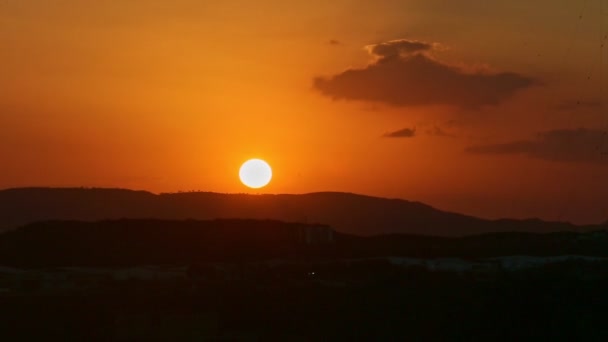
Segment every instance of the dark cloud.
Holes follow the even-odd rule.
[[[328,41],[328,44],[334,46],[338,46],[343,44],[339,41],[334,39],[332,39]]]
[[[395,40],[387,42],[374,45],[370,45],[366,47],[370,54],[374,55],[381,58],[385,58],[396,57],[413,53],[431,50],[434,46],[432,44],[418,41],[408,40],[402,39],[400,40]]]
[[[605,150],[608,144],[608,137],[606,131],[592,129],[580,128],[578,129],[561,129],[548,131],[539,133],[535,139],[515,141],[506,143],[471,146],[465,150],[469,153],[503,155],[519,154],[535,158],[555,161],[566,162],[608,163]]]
[[[389,138],[410,138],[415,137],[416,133],[416,128],[405,128],[403,129],[391,132],[386,133],[382,136],[384,137]]]
[[[538,83],[531,78],[510,72],[497,73],[467,72],[460,68],[439,62],[424,52],[431,50],[434,45],[420,42],[399,40],[368,47],[368,51],[378,59],[364,68],[347,70],[331,77],[319,77],[314,79],[314,87],[324,95],[336,99],[368,101],[398,106],[433,105],[451,105],[467,108],[476,108],[486,105],[496,105],[506,100],[518,91]]]

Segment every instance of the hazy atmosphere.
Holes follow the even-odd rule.
[[[608,116],[604,113],[608,23],[602,1],[497,1],[465,0],[456,2],[400,0],[274,1],[116,0],[95,2],[70,0],[5,0],[0,3],[0,165],[0,188],[31,186],[72,186],[115,187],[164,192],[199,190],[228,193],[251,192],[238,181],[238,167],[248,158],[264,158],[273,168],[273,182],[254,193],[306,193],[320,191],[340,191],[420,201],[439,208],[488,218],[511,217],[598,223],[608,219]]]
[[[258,0],[0,0],[0,341],[171,341],[255,341],[608,341],[608,111],[608,0]]]

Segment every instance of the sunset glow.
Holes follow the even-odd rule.
[[[272,192],[285,193],[339,191],[419,201],[447,210],[490,218],[531,217],[589,223],[606,220],[608,197],[606,118],[601,90],[608,89],[608,54],[599,39],[608,33],[608,23],[602,27],[599,3],[574,1],[499,1],[465,0],[452,3],[436,0],[251,1],[247,0],[205,1],[181,0],[81,1],[9,0],[0,4],[0,129],[0,188],[35,186],[82,186],[144,189],[154,192],[174,192],[195,189],[226,193],[242,191],[242,184],[235,179],[235,168],[252,155],[265,155],[280,172],[273,180]]]
[[[608,0],[63,0],[0,0],[0,318],[0,341],[8,341],[410,341],[607,341],[608,283]]]

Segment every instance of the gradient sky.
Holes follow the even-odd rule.
[[[223,192],[247,192],[237,177],[240,163],[254,157],[266,159],[274,168],[274,180],[260,192],[279,193],[342,191],[422,201],[442,209],[486,217],[532,217],[588,223],[608,220],[608,116],[603,109],[608,82],[607,67],[608,2],[563,0],[456,1],[424,0],[249,1],[151,0],[2,0],[0,4],[0,188],[28,186],[77,186],[122,187],[164,192],[195,190]]]

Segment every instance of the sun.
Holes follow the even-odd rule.
[[[265,186],[269,183],[272,178],[272,170],[270,166],[266,161],[259,159],[250,159],[243,164],[240,169],[239,174],[240,179],[242,183],[248,187],[256,189],[261,188]]]

